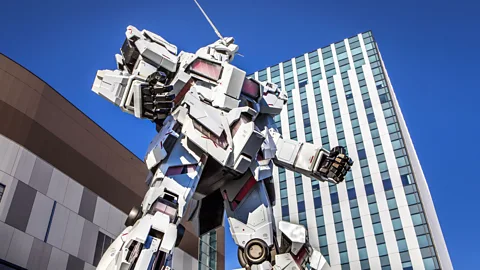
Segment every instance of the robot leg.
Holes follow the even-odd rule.
[[[127,227],[116,239],[102,257],[97,269],[106,270],[130,269],[134,270],[155,269],[170,269],[171,257],[174,247],[179,244],[183,231],[179,226],[187,205],[193,194],[200,178],[207,156],[203,155],[196,164],[188,164],[176,166],[163,166],[166,173],[162,173],[162,164],[154,175],[151,185],[144,198],[141,209],[133,208],[126,222]],[[169,160],[175,157],[174,148]]]
[[[302,270],[308,268],[325,270],[330,268],[325,259],[318,250],[313,249],[309,244],[306,229],[301,225],[280,221],[277,228],[273,215],[271,204],[264,181],[258,181],[250,174],[246,174],[243,178],[228,184],[222,190],[231,233],[234,241],[238,246],[238,259],[242,267],[247,270],[288,269],[295,269]],[[277,229],[281,232],[280,239],[276,239]]]

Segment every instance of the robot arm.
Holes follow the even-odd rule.
[[[124,71],[116,70],[99,70],[96,75],[92,90],[96,93],[118,106],[125,112],[131,114],[140,119],[146,118],[151,120],[164,119],[168,116],[173,106],[172,102],[175,96],[170,93],[171,87],[160,84],[157,82],[164,80],[164,73],[156,72],[145,78],[138,75],[127,75]]]
[[[346,150],[340,146],[334,147],[330,152],[320,146],[309,143],[304,143],[293,140],[281,138],[283,137],[271,127],[270,133],[276,146],[276,150],[274,159],[274,163],[278,166],[303,174],[309,177],[315,178],[321,181],[326,181],[337,184],[343,181],[346,174],[350,169],[354,162],[346,155]]]
[[[174,95],[170,94],[171,88],[167,84],[175,75],[178,63],[177,48],[159,36],[146,30],[140,31],[136,28],[128,25],[126,33],[126,39],[121,49],[121,54],[115,54],[117,66],[117,70],[98,70],[92,89],[94,92],[120,107],[123,111],[133,115],[138,118],[145,118],[153,120],[156,122],[162,122],[171,111]]]

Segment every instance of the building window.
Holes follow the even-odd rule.
[[[339,203],[339,199],[338,194],[336,191],[335,193],[332,193],[330,194],[331,198],[331,202],[332,204],[336,204]]]
[[[298,208],[298,212],[305,212],[305,205],[304,201],[299,201],[297,204]]]
[[[364,149],[359,150],[357,151],[358,153],[358,158],[361,159],[366,159],[366,153]],[[359,137],[361,140],[361,135]]]
[[[384,190],[386,191],[391,190],[393,188],[392,185],[391,180],[389,179],[386,179],[384,180],[383,181]]]
[[[356,198],[356,193],[354,188],[349,189],[347,191],[349,200],[357,199]]]
[[[0,260],[0,269],[5,270],[24,270],[26,269],[19,266],[13,264],[9,262],[5,261],[1,259]]]
[[[365,188],[367,196],[370,195],[374,194],[374,191],[373,184],[369,184],[365,185]]]
[[[211,270],[215,270],[217,262],[216,259],[217,238],[216,231],[212,231],[205,234],[200,237],[199,248],[199,261],[198,263],[199,269]]]
[[[0,183],[0,203],[1,203],[4,192],[6,186],[5,185]]]
[[[98,234],[96,246],[94,254],[94,266],[97,266],[101,258],[105,251],[106,251],[113,241],[113,239],[106,235],[101,232],[98,232]]]
[[[367,115],[368,123],[372,123],[375,122],[375,117],[373,113],[371,114],[369,114]]]

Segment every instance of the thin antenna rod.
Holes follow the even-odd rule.
[[[197,1],[198,0],[194,0],[194,1],[197,5],[207,20],[210,24],[211,26],[214,30],[218,37],[223,41],[223,37],[213,23],[205,12]]]

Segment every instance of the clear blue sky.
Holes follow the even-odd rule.
[[[478,258],[480,254],[479,205],[480,177],[478,173],[480,148],[480,114],[478,108],[480,97],[479,10],[479,1],[411,1],[390,1],[298,0],[294,1],[264,0],[201,0],[202,5],[223,34],[235,37],[245,58],[238,57],[234,63],[248,72],[254,71],[367,30],[372,30],[384,59],[428,182],[455,269],[478,269]],[[23,65],[42,78],[138,156],[142,157],[150,139],[155,135],[154,127],[147,121],[141,121],[125,114],[90,91],[96,70],[115,67],[114,55],[122,45],[126,26],[130,24],[156,32],[183,50],[192,51],[215,40],[216,36],[191,0],[157,1],[58,1],[17,1],[2,1],[0,8],[1,40],[0,51]],[[233,245],[230,239],[227,243],[227,260],[237,261]],[[231,269],[235,264],[227,263],[226,269]]]

